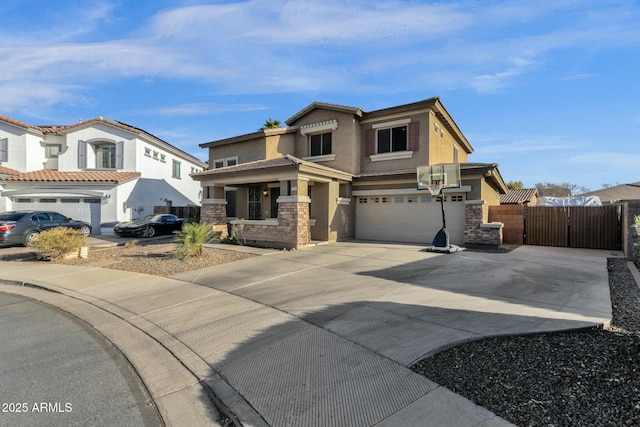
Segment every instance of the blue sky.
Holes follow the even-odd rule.
[[[67,1],[59,0],[3,0],[0,4],[0,113],[37,125],[66,124],[100,116],[137,126],[206,161],[207,153],[198,144],[258,130],[269,117],[283,121],[314,101],[355,106],[368,111],[439,96],[475,150],[468,161],[497,163],[505,180],[522,181],[528,188],[539,182],[568,183],[594,190],[608,184],[640,182],[640,5],[639,1],[595,0],[480,1],[272,0],[222,1],[172,0]]]

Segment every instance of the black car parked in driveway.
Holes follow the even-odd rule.
[[[130,236],[153,237],[160,234],[170,234],[181,229],[182,225],[187,222],[187,218],[179,218],[174,215],[168,214],[161,214],[157,215],[148,215],[142,218],[128,222],[123,222],[119,223],[114,226],[114,234],[119,237]]]
[[[0,213],[0,246],[23,245],[27,245],[39,232],[56,227],[66,227],[82,231],[83,235],[88,236],[91,232],[91,226],[86,222],[74,220],[59,213],[48,211],[9,211]]]

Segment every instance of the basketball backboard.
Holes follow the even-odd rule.
[[[419,166],[417,169],[417,181],[418,189],[423,190],[428,190],[430,185],[439,184],[444,188],[460,187],[460,163],[443,163],[433,165]]]

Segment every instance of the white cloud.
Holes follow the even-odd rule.
[[[431,90],[435,87],[471,88],[481,94],[504,90],[525,74],[534,73],[549,60],[550,54],[561,49],[597,49],[605,46],[638,43],[640,32],[637,26],[638,10],[620,3],[614,7],[591,1],[588,8],[571,1],[542,1],[530,6],[518,1],[476,4],[457,2],[431,3],[395,0],[391,1],[248,0],[241,2],[181,7],[161,11],[127,32],[110,35],[106,32],[125,10],[126,5],[116,6],[106,1],[98,2],[95,7],[70,9],[67,19],[56,23],[56,27],[69,30],[43,38],[43,34],[29,31],[17,32],[10,38],[0,37],[0,82],[4,85],[22,87],[21,102],[65,103],[94,86],[127,78],[146,80],[165,79],[199,82],[215,86],[216,93],[262,93],[363,91],[367,92],[405,90],[409,85]],[[31,81],[40,81],[40,87],[28,87]],[[586,78],[589,73],[575,73]]]
[[[218,105],[206,103],[193,103],[189,104],[185,104],[172,106],[168,106],[155,109],[146,109],[141,111],[129,112],[123,112],[123,114],[131,115],[132,113],[136,115],[148,115],[171,116],[187,116],[210,115],[231,112],[240,112],[259,111],[269,109],[267,106],[255,104],[230,104]]]

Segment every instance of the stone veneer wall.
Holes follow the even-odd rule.
[[[309,244],[310,240],[309,207],[309,203],[305,202],[280,202],[278,205],[278,218],[272,220],[244,222],[237,234],[239,239],[249,245],[274,247],[279,248],[296,249]]]
[[[226,219],[226,201],[223,203],[203,203],[201,208],[200,221],[205,222],[214,223],[213,228],[215,232],[220,232],[222,239],[228,235],[228,231]]]
[[[465,205],[465,218],[464,241],[465,245],[483,245],[500,246],[503,242],[503,224],[498,222],[494,223],[487,223],[488,217],[488,206],[483,199],[478,201],[467,201]]]

